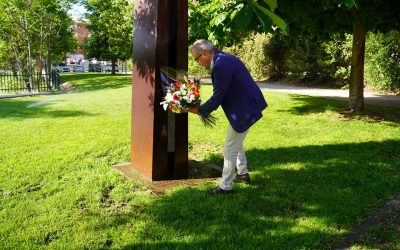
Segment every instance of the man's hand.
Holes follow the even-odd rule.
[[[199,106],[195,107],[191,109],[187,110],[190,112],[194,114],[200,115],[198,107]]]

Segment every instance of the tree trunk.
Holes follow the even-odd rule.
[[[111,62],[112,62],[111,67],[112,65],[112,70],[111,74],[114,75],[115,75],[115,67],[116,59],[112,59]]]
[[[363,91],[364,87],[364,70],[365,48],[366,34],[364,21],[359,20],[355,20],[353,24],[353,41],[352,48],[351,71],[350,77],[349,96],[349,107],[351,111],[356,112],[361,112],[364,108],[364,95]],[[354,10],[353,15],[357,19],[357,15]]]
[[[27,86],[28,91],[32,91],[32,88],[34,88],[33,75],[33,63],[32,54],[31,41],[29,35],[29,28],[27,15],[24,15],[22,21],[23,30],[26,42],[27,50],[27,66],[26,64],[27,72],[27,76],[25,80],[26,88]]]

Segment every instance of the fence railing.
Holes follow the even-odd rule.
[[[31,76],[17,72],[0,72],[0,92],[10,92],[8,93],[17,92],[45,92],[57,89],[59,89],[61,80],[58,72],[53,71],[53,72],[49,74],[41,73],[36,72]]]

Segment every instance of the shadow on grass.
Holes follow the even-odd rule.
[[[292,100],[296,105],[292,108],[288,110],[280,110],[280,112],[289,112],[296,115],[303,115],[323,113],[327,111],[332,111],[337,113],[338,115],[337,119],[344,121],[359,120],[370,122],[377,122],[386,121],[396,123],[400,123],[400,109],[367,104],[365,107],[365,111],[358,113],[352,113],[347,110],[348,101],[343,101],[331,99],[316,97],[294,95],[290,95]]]
[[[69,82],[79,91],[90,91],[106,89],[116,89],[131,85],[132,81],[131,75],[115,75],[96,73],[77,73],[75,74],[69,74],[61,75],[61,77],[64,82]]]
[[[345,101],[332,100],[332,99],[312,97],[308,96],[290,95],[292,100],[296,105],[288,111],[291,113],[298,115],[321,113],[328,111],[336,111],[345,109],[347,104]]]
[[[145,227],[141,231],[139,242],[126,245],[125,249],[160,249],[188,249],[322,249],[327,249],[339,242],[345,234],[354,229],[357,225],[395,193],[400,191],[400,140],[389,140],[388,141],[332,145],[313,145],[301,147],[254,149],[246,152],[252,177],[252,185],[234,184],[235,193],[229,195],[213,196],[206,194],[206,190],[215,186],[207,185],[197,188],[180,188],[160,197],[143,211],[147,218]],[[216,155],[209,157],[214,161],[221,162],[221,156]]]
[[[35,102],[35,101],[27,100],[23,98],[16,98],[14,99],[4,99],[0,100],[0,118],[16,118],[20,119],[33,118],[38,118],[51,117],[58,118],[67,117],[90,116],[96,116],[98,113],[91,113],[83,111],[75,110],[52,109],[48,106],[54,103],[62,101],[63,100],[43,100]]]

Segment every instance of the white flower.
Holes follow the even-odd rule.
[[[183,98],[189,105],[192,101],[191,98],[187,96],[184,96]]]
[[[168,104],[169,102],[174,100],[173,97],[173,95],[171,93],[167,93],[165,97],[165,100]]]
[[[164,102],[160,102],[160,105],[163,105],[163,109],[166,110],[167,110],[168,106],[168,102],[166,101],[162,101]]]
[[[164,110],[166,111],[168,107],[168,103],[164,103],[163,106]]]

